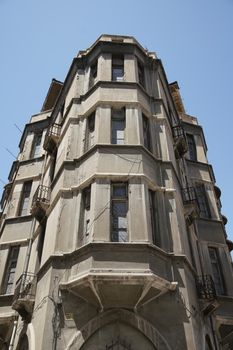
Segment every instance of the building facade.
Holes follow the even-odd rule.
[[[144,49],[133,37],[102,35],[89,49],[79,52],[72,62],[64,83],[53,79],[40,113],[33,115],[24,130],[19,146],[20,152],[10,171],[9,182],[4,188],[1,204],[0,249],[0,348],[23,350],[72,350],[76,349],[89,350],[190,350],[233,349],[233,278],[230,251],[233,247],[233,243],[227,239],[225,228],[226,218],[221,214],[220,189],[216,186],[213,170],[207,159],[207,147],[202,129],[195,117],[186,114],[177,82],[169,84],[161,62],[155,54]]]

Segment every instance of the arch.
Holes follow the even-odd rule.
[[[73,337],[70,341],[65,350],[81,349],[83,345],[87,342],[90,337],[99,330],[104,327],[117,322],[123,324],[136,330],[140,333],[153,345],[155,350],[155,344],[158,349],[163,350],[172,350],[164,338],[154,326],[149,322],[143,318],[136,314],[130,311],[123,309],[119,309],[117,310],[110,310],[103,313],[99,315],[91,320],[80,330],[75,333]]]

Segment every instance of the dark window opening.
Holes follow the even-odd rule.
[[[200,216],[206,218],[211,218],[211,216],[209,204],[206,192],[205,186],[204,184],[200,184],[195,187],[197,198],[198,205],[200,212]]]
[[[112,110],[111,130],[111,143],[114,144],[124,144],[125,142],[125,108],[118,110]]]
[[[124,78],[124,57],[122,56],[113,56],[112,59],[112,80],[115,81],[122,81]]]
[[[197,161],[197,156],[196,145],[194,135],[190,134],[188,134],[186,135],[187,139],[188,147],[189,159],[193,161]]]
[[[8,259],[6,266],[5,276],[2,290],[1,294],[9,294],[13,293],[13,289],[17,264],[18,257],[19,253],[19,246],[14,246],[12,247],[11,247],[9,252]]]
[[[156,192],[149,190],[149,201],[150,217],[151,223],[152,237],[152,241],[154,245],[160,246],[159,234],[158,223],[158,208],[157,201]]]
[[[31,189],[32,185],[32,181],[28,181],[24,183],[22,191],[19,205],[18,216],[23,216],[28,215],[28,209],[30,197]]]
[[[149,119],[143,114],[142,113],[143,130],[143,137],[144,147],[148,149],[150,152],[151,150],[151,145],[150,130]]]
[[[94,145],[95,127],[95,113],[94,111],[87,119],[87,123],[86,136],[86,140],[85,149],[86,151],[90,149]]]
[[[96,61],[92,66],[91,64],[90,71],[90,81],[89,85],[90,89],[96,82],[97,78],[97,73],[98,61]]]
[[[34,138],[33,140],[32,147],[31,151],[30,158],[36,158],[40,156],[41,144],[43,132],[39,132],[34,134]]]
[[[111,205],[111,212],[112,216],[111,220],[112,224],[111,235],[111,241],[116,242],[128,242],[128,230],[127,228],[128,224],[127,220],[128,206],[128,199],[127,184],[123,183],[114,183],[113,185],[112,183]]]
[[[216,292],[219,295],[223,295],[225,287],[224,289],[223,277],[220,262],[217,248],[211,247],[209,247],[209,253],[212,271],[212,275],[215,286]]]
[[[82,245],[88,242],[90,233],[90,218],[91,198],[91,186],[89,186],[82,191],[81,209],[80,216],[80,225],[79,229],[80,235],[79,240],[81,245]]]
[[[144,88],[145,86],[145,76],[143,64],[138,60],[137,62],[138,64],[138,80],[139,84],[143,86]]]

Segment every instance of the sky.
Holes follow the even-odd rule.
[[[233,61],[233,0],[106,0],[90,1],[70,0],[0,0],[0,108],[1,126],[0,149],[0,189],[6,183],[12,161],[17,155],[21,131],[32,115],[39,112],[52,78],[64,81],[72,60],[80,50],[87,49],[102,33],[132,35],[149,51],[155,51],[163,63],[169,82],[178,81],[186,112],[198,118],[199,122],[203,127],[208,147],[208,159],[214,170],[217,184],[221,189],[222,213],[228,218],[227,231],[229,238],[233,240],[233,215],[231,202],[233,198],[233,167],[232,163],[233,143],[232,89],[233,73],[232,65]]]

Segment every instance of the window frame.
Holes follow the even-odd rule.
[[[151,152],[152,152],[151,136],[150,129],[150,120],[143,112],[142,115],[142,121],[143,139],[143,144],[146,149]]]
[[[97,83],[98,71],[98,59],[96,59],[90,66],[90,71],[89,84],[89,88],[90,88],[95,85],[96,81]]]
[[[30,154],[30,158],[36,158],[40,157],[41,145],[42,145],[43,131],[40,130],[40,131],[35,132],[33,138],[31,150]],[[38,145],[38,141],[39,139],[39,143]]]
[[[203,183],[199,183],[195,185],[195,192],[197,197],[197,201],[199,209],[199,214],[201,218],[211,219],[211,215],[210,206],[206,191],[205,184]]]
[[[85,146],[85,151],[87,151],[93,147],[95,142],[95,127],[96,111],[94,111],[87,117],[86,122],[86,129]]]
[[[32,185],[33,181],[31,180],[23,182],[22,191],[20,196],[19,203],[18,207],[17,216],[24,216],[29,215],[28,212],[29,204],[31,195]],[[29,189],[26,188],[28,185]]]
[[[197,151],[196,147],[195,136],[193,134],[187,133],[186,132],[186,136],[188,147],[188,152],[189,160],[194,161],[196,162],[197,160]]]
[[[149,203],[150,221],[151,225],[152,243],[157,246],[160,246],[159,228],[159,220],[158,222],[159,217],[158,213],[158,209],[157,192],[149,188],[148,191]]]
[[[124,55],[112,55],[112,66],[111,70],[112,76],[112,81],[117,82],[124,81],[125,72],[124,61]],[[120,70],[122,74],[117,73],[117,71],[120,72]]]
[[[10,246],[7,259],[6,267],[5,269],[3,282],[1,290],[1,294],[13,294],[14,290],[13,289],[15,282],[15,277],[17,266],[19,253],[20,249],[20,245],[16,245],[14,246]],[[14,269],[14,270],[12,274],[12,269]],[[13,273],[13,278],[12,279],[12,275]],[[10,287],[10,292],[9,289],[9,285]],[[16,250],[16,255],[15,253]],[[11,266],[14,265],[16,266]]]
[[[129,242],[128,221],[129,204],[128,201],[128,183],[124,182],[112,182],[111,185],[111,234],[110,238],[111,242],[115,242],[124,243]],[[123,216],[117,215],[115,215],[115,208],[116,208],[118,204],[125,204],[125,211]],[[121,194],[118,195],[114,193],[117,188],[119,189],[120,187],[124,187],[124,190],[125,194],[119,195]],[[124,223],[122,225],[126,227],[120,227],[119,222],[120,217]],[[120,231],[121,232],[125,233],[124,237],[119,235],[121,235]],[[122,218],[125,218],[124,221]],[[115,227],[115,223],[117,224]]]
[[[82,190],[81,195],[81,208],[80,213],[79,232],[79,238],[81,245],[83,245],[87,243],[89,239],[90,235],[90,222],[91,202],[91,185],[89,185]]]
[[[120,108],[122,109],[112,109],[111,114],[111,144],[120,145],[126,144],[125,143],[125,138],[126,120],[126,115],[125,108]],[[123,132],[123,137],[121,138],[120,139],[117,135],[118,130]],[[118,127],[119,128],[115,127],[114,129],[114,125],[117,126],[117,122],[119,126],[119,123],[122,122],[123,129],[122,127],[122,129]],[[119,114],[121,111],[122,115],[117,115],[117,111]]]
[[[225,286],[224,277],[223,273],[219,256],[219,252],[217,247],[213,246],[208,246],[208,250],[211,268],[212,276],[215,287],[216,293],[218,295],[225,295]],[[211,251],[214,253],[211,258]],[[213,260],[213,256],[214,254],[214,258]]]
[[[145,87],[145,71],[144,64],[138,59],[137,60],[138,77],[138,82],[144,89]]]

